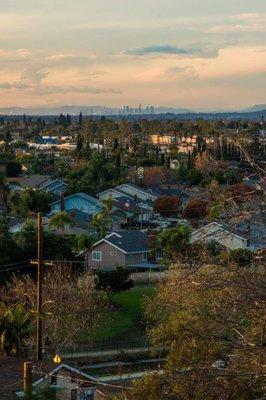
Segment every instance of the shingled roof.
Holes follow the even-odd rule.
[[[114,246],[119,249],[126,254],[135,253],[148,252],[148,238],[146,234],[140,231],[131,230],[133,231],[127,230],[129,231],[124,231],[114,232],[108,235],[100,241],[95,244],[94,247],[103,242],[106,242]]]

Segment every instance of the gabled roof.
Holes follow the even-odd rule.
[[[13,218],[13,216],[8,219],[8,225],[9,229],[11,229],[20,224],[22,224],[26,221],[25,218],[20,217],[18,216],[14,216]]]
[[[195,230],[191,233],[192,237],[196,234],[201,233],[202,233],[202,237],[208,236],[209,232],[208,231],[209,228],[213,227],[217,227],[217,230],[223,231],[236,236],[241,239],[246,239],[246,237],[239,232],[238,232],[231,226],[219,223],[216,221],[214,221],[210,223],[196,230]]]
[[[17,177],[7,178],[7,182],[10,184],[15,183],[13,184],[17,184],[24,188],[29,187],[37,188],[38,187],[42,185],[49,180],[50,183],[51,179],[51,176],[47,175],[39,175],[35,174],[27,177]]]
[[[147,201],[137,201],[129,196],[124,195],[113,199],[114,203],[114,207],[125,212],[140,214],[144,212],[144,210],[148,210],[152,211],[153,209],[152,203]]]
[[[70,372],[83,378],[85,378],[84,380],[94,381],[95,383],[99,381],[99,380],[88,374],[71,366],[67,364],[62,363],[48,372],[50,373],[48,374],[59,373],[60,370],[65,369],[70,371]],[[41,383],[46,379],[46,376],[44,376],[37,381],[33,383],[33,387],[37,386]]]
[[[117,188],[119,187],[114,187],[116,188],[110,188],[97,194],[98,198],[101,194],[102,195],[111,191],[115,192],[116,193],[121,196],[126,196],[132,199],[134,199],[134,196],[126,193],[119,189]]]
[[[128,186],[137,191],[137,192],[141,192],[147,195],[154,197],[155,200],[158,196],[157,194],[150,190],[147,190],[141,187],[131,183],[123,183],[115,188],[125,193],[128,193],[123,190],[123,186]]]
[[[105,242],[112,245],[126,254],[146,252],[148,251],[148,238],[146,234],[140,231],[133,230],[131,231],[124,231],[114,232],[108,235],[104,238],[96,243],[93,247],[95,247],[101,243]]]
[[[131,213],[141,213],[141,209],[138,205],[136,201],[130,197],[125,196],[121,196],[119,197],[114,199],[114,207],[119,209],[120,210]]]
[[[99,195],[96,196],[99,196],[103,194],[110,192],[108,191],[113,191],[122,196],[126,196],[132,198],[130,199],[134,199],[134,195],[129,193],[125,190],[123,190],[124,185],[125,186],[128,186],[138,192],[141,192],[154,198],[155,200],[158,196],[158,195],[152,191],[148,190],[145,189],[136,185],[129,183],[124,183],[124,184],[114,187],[116,188],[111,188],[97,194]]]
[[[50,182],[45,182],[45,184],[40,187],[40,190],[45,190],[49,188],[49,190],[53,190],[60,186],[64,185],[65,187],[67,186],[65,182],[63,180],[59,179],[56,179]]]
[[[83,199],[84,200],[99,206],[100,208],[100,204],[98,199],[91,196],[87,194],[80,192],[82,193],[76,193],[71,195],[67,197],[65,197],[65,200],[67,200],[74,197],[79,197]],[[50,204],[51,205],[52,205],[56,204],[61,203],[61,199],[58,200]]]
[[[72,220],[75,225],[81,228],[85,228],[88,229],[88,226],[91,221],[92,217],[91,215],[80,210],[76,209],[74,210],[66,210],[67,213]]]
[[[189,197],[190,196],[181,189],[179,188],[158,188],[158,191],[156,191],[156,194],[159,196],[176,197],[175,196],[182,198],[186,198],[187,200]]]

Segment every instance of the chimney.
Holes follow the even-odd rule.
[[[76,215],[76,210],[77,209],[73,208],[70,213],[71,218],[74,219],[75,219]]]
[[[65,210],[65,197],[63,191],[60,196],[61,211],[61,212]]]

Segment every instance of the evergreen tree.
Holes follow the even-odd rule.
[[[119,146],[118,140],[116,137],[114,138],[113,151],[116,151],[117,150]]]
[[[190,150],[189,149],[188,155],[187,166],[187,167],[189,171],[192,167],[191,154]]]
[[[147,157],[147,143],[144,143],[143,150],[143,157]]]
[[[120,169],[121,165],[121,156],[120,151],[117,151],[116,157],[115,160],[115,165],[117,169]]]
[[[9,143],[12,141],[12,137],[9,129],[7,129],[7,131],[5,133],[5,140],[8,144]]]
[[[166,167],[169,171],[170,169],[170,165],[171,161],[169,155],[166,160]]]
[[[161,155],[160,163],[162,167],[163,166],[165,165],[165,156],[163,152]]]
[[[71,116],[68,114],[67,113],[66,120],[66,124],[67,126],[71,125],[72,121],[71,120]]]
[[[79,118],[78,122],[80,126],[82,125],[83,121],[83,117],[82,112],[80,112],[79,117]]]
[[[61,113],[59,117],[59,124],[63,126],[67,125],[66,124],[66,117]]]
[[[83,147],[83,139],[81,133],[79,132],[77,136],[76,145],[76,152],[78,157],[80,157]]]

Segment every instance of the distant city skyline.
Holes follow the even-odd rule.
[[[91,106],[95,104],[122,109],[126,107],[139,110],[139,105],[153,107],[163,106],[196,110],[239,110],[266,103],[266,0],[185,0],[83,0],[70,1],[66,0],[0,0],[0,107],[53,107],[61,105],[72,105]]]

